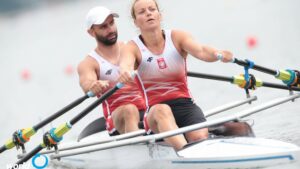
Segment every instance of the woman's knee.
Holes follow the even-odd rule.
[[[169,118],[173,118],[172,110],[171,109],[168,105],[164,104],[158,104],[156,105],[152,107],[151,106],[150,112],[150,116],[151,116],[156,120],[166,119]]]
[[[208,138],[208,129],[204,128],[206,129],[202,129],[190,132],[185,135],[189,143],[190,142],[202,140],[204,140]]]

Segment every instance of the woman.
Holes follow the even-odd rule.
[[[156,0],[134,0],[131,12],[135,24],[140,30],[141,34],[136,38],[129,42],[124,48],[121,55],[120,76],[119,81],[125,83],[131,81],[130,73],[133,69],[137,69],[139,77],[143,85],[144,93],[150,108],[144,119],[145,128],[150,129],[155,133],[163,132],[206,121],[206,120],[201,110],[193,101],[187,86],[187,82],[186,59],[189,54],[203,61],[212,62],[219,60],[223,62],[228,62],[232,60],[232,54],[228,51],[218,50],[214,48],[197,43],[188,33],[177,30],[162,30],[161,25],[161,14]],[[177,151],[189,142],[208,138],[208,130],[206,128],[167,138],[165,141],[171,144]]]

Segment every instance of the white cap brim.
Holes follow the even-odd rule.
[[[94,22],[90,27],[93,25],[99,25],[103,23],[104,23],[105,20],[111,15],[114,17],[118,18],[120,16],[116,13],[109,13],[111,14],[107,15],[107,17],[103,19],[103,18],[100,19]]]
[[[90,29],[94,24],[98,25],[103,23],[107,18],[108,17],[111,15],[114,17],[119,17],[119,15],[117,13],[113,12],[107,8],[102,6],[98,6],[91,9],[90,10],[86,16],[86,23],[87,29]]]

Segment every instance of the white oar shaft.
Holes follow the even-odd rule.
[[[227,105],[220,106],[210,110],[206,111],[205,114],[206,117],[209,117],[218,113],[234,108],[247,103],[251,103],[253,101],[257,100],[257,97],[256,96],[252,96],[252,97],[247,98],[243,100],[237,101],[231,103],[225,104]]]
[[[264,104],[259,105],[250,109],[243,111],[235,115],[230,116],[220,119],[218,119],[197,124],[181,128],[171,131],[161,133],[147,136],[139,137],[118,141],[103,144],[89,147],[80,149],[81,150],[76,150],[72,152],[68,152],[55,155],[50,155],[51,159],[54,159],[62,157],[71,156],[87,153],[118,147],[128,145],[135,144],[139,143],[154,142],[157,140],[177,135],[196,130],[198,129],[216,125],[242,118],[243,117],[248,116],[255,113],[281,104],[300,97],[300,94],[296,94],[288,96],[272,100]]]

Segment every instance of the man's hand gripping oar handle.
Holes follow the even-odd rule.
[[[25,150],[24,144],[30,140],[30,136],[31,137],[41,128],[70,110],[78,105],[88,98],[93,97],[95,97],[94,96],[93,92],[89,91],[83,96],[77,99],[68,105],[57,112],[46,119],[42,121],[36,125],[32,127],[24,129],[20,129],[13,133],[12,139],[10,139],[1,147],[0,148],[0,153],[4,152],[4,151],[12,148],[16,146],[18,150],[21,147],[23,151],[24,154]]]

